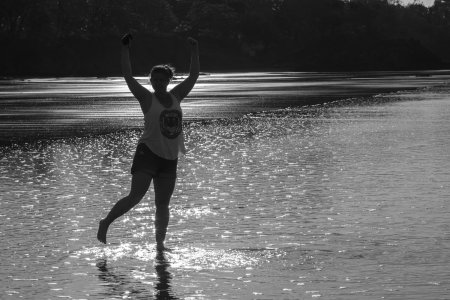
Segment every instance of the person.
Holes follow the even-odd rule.
[[[122,39],[122,46],[121,65],[124,78],[130,90],[139,103],[144,116],[144,131],[138,142],[131,169],[132,178],[130,191],[128,195],[117,202],[104,219],[100,220],[97,236],[98,241],[106,244],[106,239],[108,228],[112,222],[127,212],[142,200],[153,180],[155,196],[155,232],[156,246],[158,251],[166,249],[164,244],[169,220],[169,204],[176,183],[178,157],[185,152],[184,139],[182,129],[182,114],[180,103],[189,93],[194,86],[199,76],[199,63],[198,42],[192,38],[188,38],[191,55],[190,69],[189,74],[184,80],[168,92],[167,88],[175,72],[169,65],[158,65],[152,68],[150,75],[150,82],[154,92],[150,91],[139,83],[132,75],[132,70],[130,61],[129,46],[132,39],[131,34],[126,34]]]

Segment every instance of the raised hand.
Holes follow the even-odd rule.
[[[122,44],[125,46],[129,45],[130,43],[133,38],[131,34],[132,33],[128,33],[124,35],[121,40]]]

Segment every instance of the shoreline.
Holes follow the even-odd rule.
[[[80,130],[75,128],[70,131],[42,131],[38,133],[20,134],[17,135],[18,132],[13,132],[9,135],[0,135],[0,148],[7,147],[19,147],[42,144],[52,143],[61,140],[78,140],[94,138],[115,134],[131,134],[135,132],[140,134],[143,131],[142,124],[126,128],[110,126],[94,130],[92,128]],[[215,116],[185,117],[183,121],[183,127],[199,124],[204,125],[209,125],[215,122],[232,122],[249,115],[256,115],[271,112],[280,111],[291,108],[304,108],[331,103],[338,103],[347,101],[352,102],[369,98],[379,95],[385,96],[390,94],[394,95],[397,94],[425,90],[429,88],[417,88],[413,89],[401,90],[390,92],[380,93],[352,98],[333,99],[325,98],[321,101],[316,100],[312,100],[301,105],[297,105],[293,107],[279,108],[258,111],[219,117]],[[438,88],[441,86],[431,87]]]
[[[381,94],[398,93],[442,86],[448,86],[450,70],[434,70],[418,74],[392,72],[388,73],[372,72],[371,74],[365,73],[355,77],[346,73],[319,73],[315,74],[305,73],[294,73],[297,77],[291,77],[291,73],[253,73],[259,75],[241,80],[242,76],[249,76],[250,73],[241,73],[238,80],[232,80],[223,73],[224,77],[212,80],[200,80],[198,89],[193,91],[191,96],[183,102],[184,124],[199,122],[210,122],[214,120],[238,118],[248,114],[292,107],[304,107],[355,98],[371,97]],[[117,81],[105,80],[106,85],[98,87],[90,82],[84,83],[90,93],[75,95],[71,93],[71,89],[59,89],[60,94],[55,90],[51,89],[39,91],[39,94],[28,93],[29,98],[23,99],[23,93],[9,98],[0,93],[0,146],[32,143],[37,141],[96,136],[142,129],[142,116],[138,105],[121,82],[119,86]],[[50,99],[45,92],[54,96]],[[36,83],[37,88],[41,88],[40,83]],[[109,91],[110,86],[116,90]],[[59,83],[65,88],[64,83]],[[280,74],[284,76],[279,79]]]
[[[212,69],[200,72],[200,76],[209,76],[213,74],[254,73],[290,73],[315,74],[319,73],[328,74],[371,74],[381,76],[384,74],[395,74],[407,76],[412,76],[416,75],[420,77],[424,76],[443,75],[450,75],[450,64],[437,69],[392,69],[378,70],[374,69],[360,70],[356,69],[342,70],[333,69],[325,70],[291,68],[279,67],[270,67],[235,69]],[[41,79],[46,79],[87,78],[98,79],[119,78],[123,78],[123,74],[97,75],[90,74],[82,75],[77,75],[69,74],[53,76],[51,75],[37,75],[30,74],[26,75],[0,75],[0,81],[20,80]],[[179,77],[183,77],[189,74],[187,71],[178,72],[176,71],[174,75],[175,80]],[[149,73],[140,73],[138,74],[134,74],[134,77],[148,77]]]

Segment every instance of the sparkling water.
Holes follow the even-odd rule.
[[[167,241],[170,251],[160,255],[155,250],[153,230],[154,200],[152,189],[138,206],[110,226],[107,246],[95,240],[98,222],[119,198],[129,192],[131,160],[141,131],[136,129],[102,135],[31,142],[0,147],[0,249],[2,264],[0,271],[1,299],[326,299],[447,299],[450,292],[450,90],[447,85],[428,89],[360,97],[314,106],[273,109],[220,119],[194,120],[185,123],[186,145],[189,151],[179,162],[177,185],[171,203],[171,217]]]

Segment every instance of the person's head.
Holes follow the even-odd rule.
[[[152,86],[155,91],[164,91],[166,90],[168,85],[173,77],[174,73],[174,68],[168,65],[158,65],[153,67],[150,73],[150,82]]]

